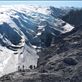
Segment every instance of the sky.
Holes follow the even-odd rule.
[[[61,0],[59,1],[40,1],[36,0],[38,1],[34,0],[30,1],[31,0],[23,1],[19,0],[21,1],[13,1],[15,0],[11,1],[2,1],[0,0],[0,5],[14,5],[12,4],[18,5],[22,4],[29,5],[34,5],[45,6],[49,6],[62,7],[68,6],[69,7],[82,7],[82,1],[70,1],[72,0],[68,1],[64,1],[66,0],[62,1]]]

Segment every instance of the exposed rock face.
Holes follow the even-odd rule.
[[[76,65],[77,63],[77,61],[72,58],[66,58],[62,61],[65,63],[69,65]]]
[[[78,25],[80,26],[74,24],[74,23],[71,22],[71,24],[75,25],[76,27],[76,28],[72,30],[72,31],[68,33],[57,38],[57,42],[56,40],[54,46],[44,49],[43,49],[41,53],[39,53],[40,58],[38,64],[38,68],[40,72],[43,72],[52,73],[56,74],[62,78],[63,78],[63,80],[58,82],[82,82],[81,73],[82,75],[82,25]],[[70,20],[67,21],[70,23]],[[76,19],[76,14],[75,17]],[[72,18],[71,16],[70,19]],[[61,37],[61,39],[59,38]],[[51,82],[53,82],[52,80]],[[80,12],[81,14],[81,11]]]

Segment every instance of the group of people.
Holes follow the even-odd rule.
[[[18,67],[18,71],[23,71],[24,73],[25,69],[25,66],[23,64],[22,69],[19,65]],[[29,69],[31,69],[31,70],[36,68],[35,65],[31,65],[30,64]]]

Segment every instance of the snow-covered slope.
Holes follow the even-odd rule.
[[[13,6],[0,6],[0,76],[1,76],[8,73],[13,72],[17,70],[19,65],[21,69],[23,65],[24,65],[26,69],[31,65],[37,66],[37,61],[39,57],[38,56],[35,48],[44,47],[50,46],[51,41],[53,37],[54,37],[67,32],[70,32],[74,27],[64,21],[59,18],[61,16],[66,14],[62,11],[61,10],[61,14],[59,13],[57,13],[57,9],[58,11],[62,9],[58,9],[57,7],[56,11],[54,9],[54,13],[51,7],[45,7],[33,6],[19,5],[15,5]],[[50,42],[48,43],[47,43],[49,39]],[[56,13],[57,15],[54,14]],[[52,15],[53,14],[55,15]]]

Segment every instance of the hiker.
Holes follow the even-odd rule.
[[[31,69],[33,69],[33,66],[31,65],[28,67]]]
[[[25,66],[23,64],[22,68],[23,67],[22,71],[24,72],[25,70]]]
[[[20,66],[18,66],[18,70],[20,73],[21,69]]]
[[[34,66],[34,70],[36,68],[35,64]]]

